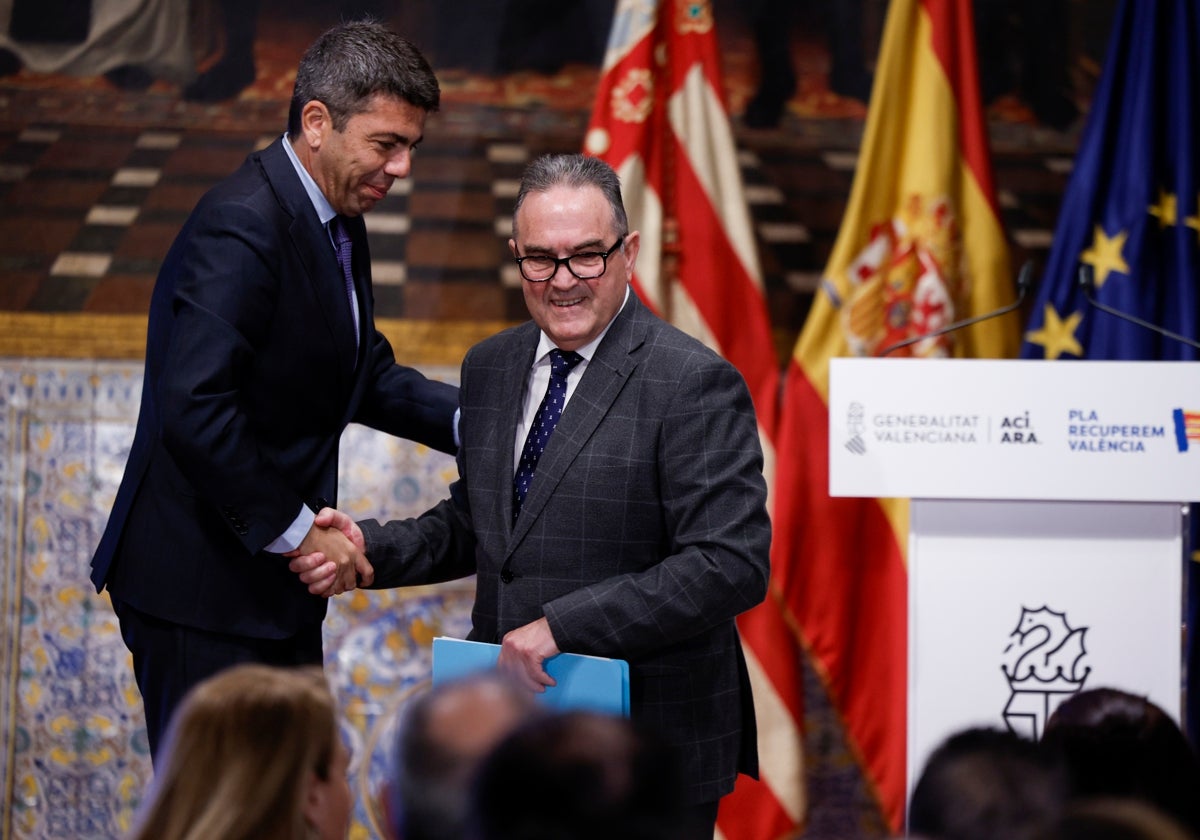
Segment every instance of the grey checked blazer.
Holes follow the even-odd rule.
[[[539,333],[532,321],[492,337],[469,350],[462,367],[459,475],[447,500],[415,520],[361,523],[378,588],[425,583],[478,573],[470,638],[497,643],[509,631],[545,616],[562,651],[625,658],[631,665],[631,712],[681,749],[690,801],[713,801],[732,790],[737,772],[757,774],[756,733],[750,686],[734,618],[766,597],[770,530],[755,415],[745,383],[734,367],[698,342],[652,315],[632,293],[589,363],[544,452],[516,525],[511,519],[514,436]]]

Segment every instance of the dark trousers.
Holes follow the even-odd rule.
[[[259,639],[211,632],[177,624],[147,615],[113,598],[113,606],[119,620],[122,636],[133,657],[134,673],[143,701],[151,761],[156,759],[172,715],[190,689],[208,677],[235,664],[251,662],[282,666],[322,664],[321,624],[317,624],[288,639]]]
[[[685,820],[679,832],[674,836],[679,840],[713,840],[718,809],[718,802],[713,802],[694,804],[687,807]]]

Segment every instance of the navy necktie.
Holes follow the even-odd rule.
[[[352,244],[350,235],[344,224],[341,215],[332,218],[329,223],[329,227],[337,252],[337,259],[343,273],[344,289],[355,327],[354,331],[357,347],[358,339],[358,312],[355,304],[354,281],[352,267]]]
[[[528,491],[536,467],[562,412],[565,402],[568,372],[584,358],[574,351],[563,351],[556,348],[550,351],[551,371],[548,387],[526,439],[514,478],[513,517],[515,521]]]

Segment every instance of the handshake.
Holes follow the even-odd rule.
[[[356,523],[345,513],[327,507],[320,510],[300,547],[286,555],[290,557],[289,568],[307,586],[310,593],[326,598],[373,584],[374,569],[366,557],[363,533]],[[557,682],[545,671],[544,661],[561,652],[546,617],[542,616],[503,635],[496,667],[511,674],[518,683],[538,694]]]
[[[309,592],[326,598],[356,589],[360,586],[368,586],[374,581],[374,570],[364,553],[365,545],[363,535],[357,524],[345,513],[326,507],[319,511],[312,526],[299,547],[285,555],[290,558],[289,567],[308,588]]]

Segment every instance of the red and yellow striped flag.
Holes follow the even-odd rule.
[[[631,225],[642,232],[641,248],[633,282],[641,298],[664,318],[707,344],[733,363],[746,379],[755,403],[769,482],[773,471],[780,366],[771,335],[755,241],[721,81],[715,21],[708,0],[618,0],[584,152],[605,159],[619,173]],[[771,840],[792,832],[803,820],[800,720],[801,716],[800,645],[784,613],[776,588],[763,604],[738,619],[754,690],[759,729],[760,782],[741,777],[736,791],[722,802],[718,831],[731,840]]]
[[[831,498],[828,492],[828,398],[830,358],[875,355],[891,344],[1000,307],[1014,299],[1007,248],[995,201],[984,117],[979,95],[970,0],[891,0],[850,200],[818,293],[794,351],[784,384],[775,485],[773,574],[846,729],[847,738],[892,830],[900,831],[905,802],[907,607],[906,549],[908,514],[907,500]],[[895,355],[1011,357],[1018,348],[1019,324],[1015,313],[940,337],[916,342]]]
[[[714,348],[737,366],[750,386],[760,423],[771,437],[777,410],[778,368],[766,310],[754,236],[743,191],[737,154],[724,103],[713,14],[708,0],[619,0],[583,151],[606,160],[620,175],[627,212],[641,233],[641,250],[633,282],[643,300],[665,318]]]

